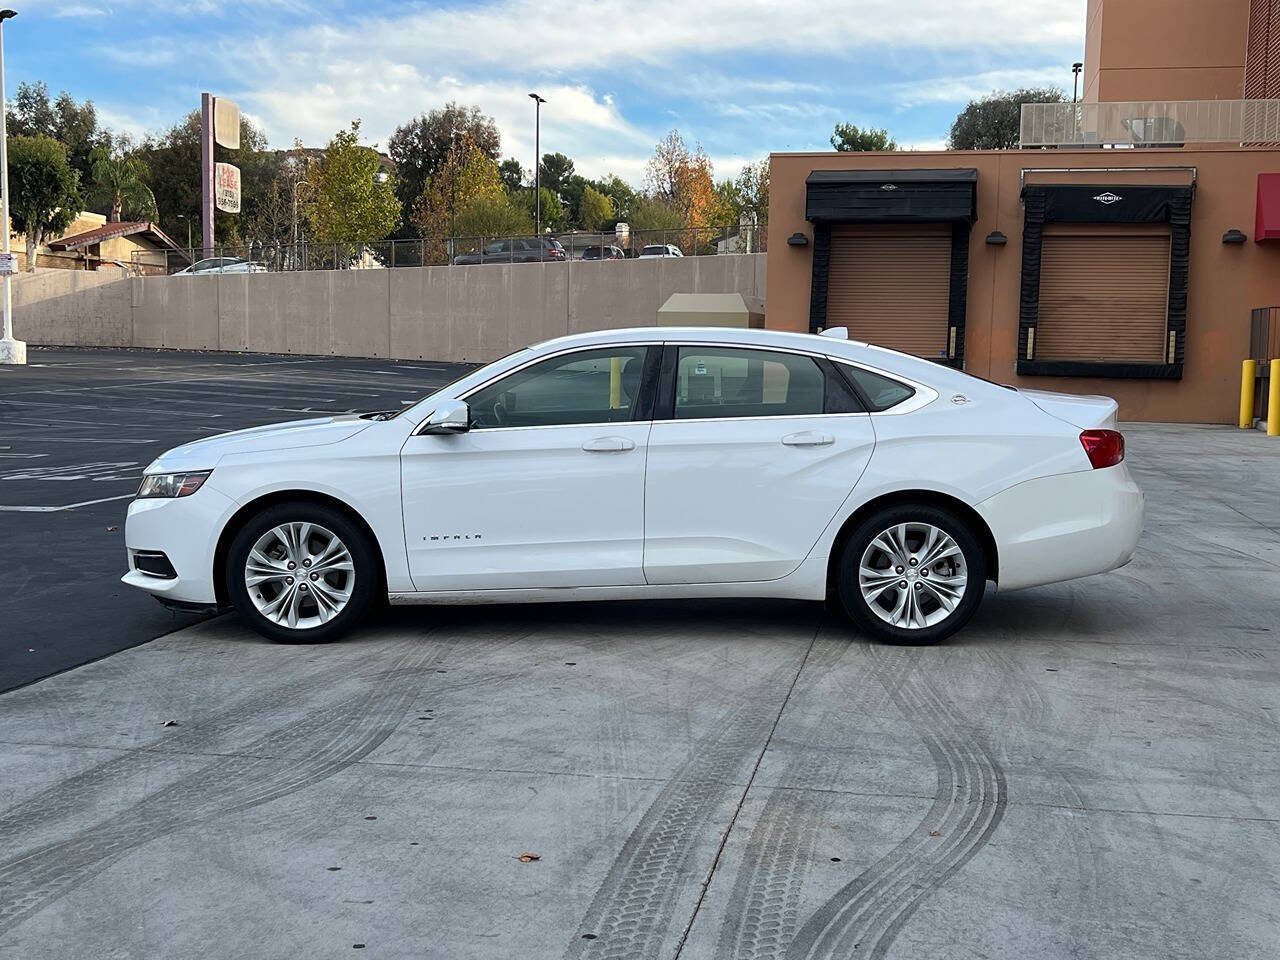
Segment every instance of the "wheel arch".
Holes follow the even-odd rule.
[[[220,532],[213,559],[213,577],[216,602],[220,608],[229,605],[230,600],[226,586],[226,565],[230,547],[237,534],[252,517],[266,508],[282,503],[291,502],[311,503],[325,506],[340,512],[358,527],[366,536],[376,555],[380,581],[384,592],[386,581],[386,563],[380,542],[372,528],[362,515],[349,504],[334,496],[316,491],[296,489],[275,491],[259,496],[240,507],[228,520]]]
[[[834,586],[840,558],[845,544],[854,530],[866,517],[883,508],[906,504],[924,504],[945,509],[955,514],[968,524],[982,546],[988,579],[999,583],[999,558],[997,545],[993,533],[984,518],[970,505],[951,495],[934,490],[909,489],[887,493],[866,502],[853,511],[841,526],[830,548],[827,569],[827,584],[829,589]]]

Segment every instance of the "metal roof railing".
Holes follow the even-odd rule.
[[[1024,148],[1180,147],[1188,143],[1280,144],[1280,99],[1249,100],[1143,101],[1056,103],[1030,103],[1021,105],[1020,146]]]

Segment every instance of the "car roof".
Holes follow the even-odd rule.
[[[570,348],[633,342],[708,343],[749,347],[799,350],[847,360],[940,388],[975,389],[976,384],[989,385],[983,381],[936,362],[860,341],[773,329],[681,326],[654,326],[595,331],[562,337],[533,344],[530,349],[540,354],[551,353]],[[994,389],[1004,390],[996,384],[988,384]]]

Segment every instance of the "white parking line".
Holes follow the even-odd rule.
[[[92,505],[126,499],[132,499],[136,495],[132,493],[122,495],[74,503],[62,505],[46,506],[11,505],[0,505],[0,512],[34,512],[41,513],[65,511]]]

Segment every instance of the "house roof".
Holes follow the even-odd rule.
[[[158,245],[178,252],[186,257],[186,253],[154,223],[145,221],[133,222],[109,222],[97,228],[77,234],[60,238],[49,243],[50,250],[71,250],[85,248],[112,238],[128,236],[143,235]]]

